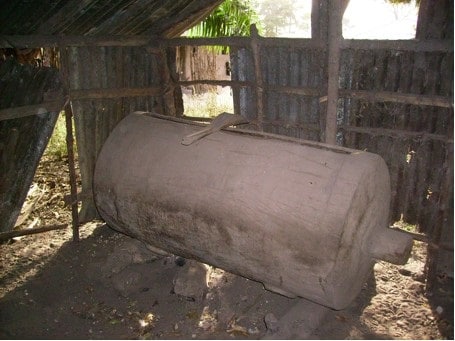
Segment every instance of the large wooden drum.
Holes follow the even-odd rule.
[[[266,288],[288,296],[300,296],[336,309],[343,309],[358,295],[376,260],[404,263],[408,257],[412,241],[407,234],[388,228],[390,196],[389,174],[386,164],[380,156],[371,153],[253,132],[219,131],[188,146],[181,144],[182,138],[202,128],[193,124],[177,122],[140,113],[133,113],[121,121],[108,138],[98,157],[94,179],[94,195],[99,213],[111,227],[170,253],[198,260],[263,283]]]

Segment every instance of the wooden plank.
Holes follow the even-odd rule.
[[[51,225],[38,228],[29,229],[3,232],[0,233],[0,241],[5,241],[15,237],[41,233],[50,231],[54,230],[58,230],[67,228],[68,224],[59,224],[57,225]]]
[[[231,37],[209,38],[189,38],[185,37],[169,39],[162,39],[146,35],[130,36],[110,35],[112,36],[73,36],[69,35],[65,36],[53,35],[3,35],[0,39],[0,48],[25,48],[48,47],[56,47],[60,46],[65,47],[83,47],[96,46],[100,47],[107,46],[131,46],[149,46],[151,41],[155,42],[149,47],[156,52],[165,47],[186,46],[214,46],[218,45],[225,46],[240,46],[242,47],[250,45],[250,38],[246,37]],[[300,42],[306,44],[311,44],[306,38],[306,42]]]
[[[92,178],[95,156],[92,154],[97,153],[95,140],[96,120],[96,116],[100,114],[100,108],[103,104],[102,101],[91,101],[73,100],[72,95],[70,91],[70,97],[73,101],[72,104],[76,134],[77,149],[79,156],[79,166],[81,177],[81,181],[82,191],[88,192],[92,192]],[[95,89],[101,87],[96,68],[96,61],[101,58],[97,48],[78,48],[72,47],[68,49],[69,71],[69,81],[71,89]],[[97,216],[93,198],[83,200],[79,214],[79,222],[84,222],[92,219]]]
[[[61,98],[60,100],[44,102],[40,104],[15,107],[6,109],[0,109],[0,121],[18,118],[36,115],[43,114],[49,112],[60,112],[63,106],[63,101]]]
[[[251,38],[247,37],[192,38],[183,37],[168,39],[161,39],[147,35],[129,36],[114,35],[106,36],[79,36],[39,35],[3,35],[0,39],[0,48],[27,48],[69,46],[79,47],[88,46],[147,46],[153,41],[155,46],[159,45],[163,47],[188,46],[232,46],[245,47],[250,45]],[[396,50],[425,51],[454,52],[453,40],[368,40],[346,39],[341,42],[341,48],[346,49],[354,49],[375,50],[379,49]],[[323,49],[325,46],[322,42],[316,39],[298,38],[269,38],[259,37],[259,44],[263,46],[282,46],[296,48],[318,48]]]
[[[74,146],[73,129],[73,115],[71,106],[69,100],[65,104],[64,110],[65,112],[66,139],[66,143],[68,158],[68,166],[70,187],[71,207],[72,223],[73,241],[79,241],[79,218],[78,214],[77,191],[76,171],[75,164]],[[61,58],[61,77],[65,85],[64,88],[66,93],[70,87],[69,74],[69,64],[68,51],[65,49],[61,49],[60,60]]]
[[[341,47],[342,33],[342,17],[347,1],[333,1],[329,3],[329,21],[328,25],[329,29],[328,36],[328,72],[327,95],[327,102],[325,132],[325,142],[329,144],[336,144],[337,124],[337,115],[339,83]]]
[[[312,132],[321,130],[318,124],[304,123],[289,123],[285,121],[277,119],[275,120],[267,120],[267,124],[278,128],[279,127],[285,127],[289,129],[299,129]],[[256,125],[260,125],[260,122],[258,120],[254,120],[249,122],[251,124]]]
[[[223,80],[213,80],[202,79],[198,80],[180,81],[175,82],[179,85],[183,86],[187,86],[197,84],[202,84],[223,86],[238,87],[251,87],[255,85],[252,82],[248,81]]]
[[[381,102],[385,101],[392,102],[418,105],[435,106],[449,108],[453,108],[453,99],[442,96],[409,94],[383,91],[351,90],[347,89],[339,89],[340,97],[346,97],[358,99],[363,99],[372,102]],[[161,96],[160,87],[148,87],[144,88],[118,88],[78,89],[70,90],[70,96],[72,100],[89,99],[115,98],[128,97],[157,96]],[[263,86],[268,91],[306,96],[320,96],[321,90],[317,88],[275,85]],[[201,80],[194,80],[192,81],[180,81],[176,83],[185,86],[196,84],[205,84],[225,86],[236,86],[245,87],[252,86],[252,82],[235,81]],[[23,110],[18,108],[17,112],[26,111],[33,111],[35,107],[39,109],[40,105],[30,106],[30,110],[24,107]],[[0,119],[7,119],[8,115],[3,112],[11,109],[0,110]],[[46,102],[41,105],[41,107],[49,103],[49,108],[54,108],[54,102]],[[37,114],[36,112],[13,117],[20,117]],[[62,102],[55,102],[61,104]]]
[[[27,48],[50,47],[66,47],[71,46],[75,47],[100,46],[145,46],[150,42],[151,38],[150,36],[119,36],[115,35],[107,36],[78,36],[42,35],[4,35],[0,37],[0,48]]]
[[[408,139],[413,139],[414,141],[421,140],[436,140],[445,142],[453,144],[453,139],[450,138],[444,135],[434,134],[423,132],[410,131],[393,129],[392,129],[361,127],[343,125],[339,127],[339,128],[349,132],[353,132],[360,133],[372,136],[388,136],[397,138]]]
[[[254,71],[256,83],[255,91],[256,93],[256,107],[258,126],[261,131],[263,129],[262,125],[264,118],[264,94],[263,96],[264,88],[261,65],[261,49],[259,43],[259,37],[257,29],[255,25],[251,25],[251,34],[252,38],[250,42],[253,56]]]
[[[432,51],[437,52],[454,52],[453,40],[419,40],[415,39],[407,40],[370,40],[350,39],[346,39],[341,42],[341,48],[344,49],[371,50],[380,50],[378,49],[391,50],[415,51],[430,52]]]
[[[71,105],[68,104],[65,108],[66,134],[66,141],[68,157],[69,176],[70,180],[71,205],[72,221],[73,241],[79,241],[79,221],[78,212],[77,193],[76,170],[75,166],[74,147],[74,140],[72,132],[73,128],[72,121],[72,112]]]
[[[443,97],[445,96],[428,95],[414,94],[385,91],[350,90],[348,89],[340,89],[339,93],[341,97],[346,97],[366,100],[370,102],[390,102],[410,104],[418,105],[442,107],[449,108],[453,108],[453,98]]]
[[[169,47],[182,46],[226,46],[245,47],[250,46],[252,37],[229,37],[207,38],[193,38],[179,37],[181,38],[164,39],[159,41],[160,45]],[[318,48],[322,49],[326,46],[318,41],[312,39],[302,38],[266,38],[258,35],[256,39],[257,39],[259,45],[264,46],[302,48]]]
[[[180,103],[177,101],[182,99],[182,95],[181,90],[177,83],[177,78],[175,70],[175,50],[168,48],[163,48],[157,56],[161,65],[160,71],[161,89],[162,98],[164,106],[163,108],[164,112],[171,116],[181,116],[183,113],[183,102]]]
[[[83,89],[74,89],[70,90],[70,96],[71,100],[92,99],[119,98],[128,97],[156,96],[161,95],[161,87],[152,87],[130,88],[125,87],[123,88],[105,88]]]
[[[321,95],[321,89],[312,87],[307,87],[301,86],[303,87],[295,86],[294,86],[272,85],[271,86],[270,84],[265,86],[266,90],[269,91],[277,92],[282,93],[293,95],[297,95],[313,97],[317,97]]]

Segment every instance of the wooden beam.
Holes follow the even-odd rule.
[[[339,91],[340,97],[345,97],[357,99],[363,99],[370,102],[391,102],[408,104],[432,106],[449,108],[453,108],[453,98],[444,97],[444,96],[423,95],[403,93],[382,91],[351,90],[347,89],[340,89]]]
[[[407,40],[368,40],[346,39],[341,42],[341,48],[346,49],[369,50],[398,50],[407,51],[430,52],[454,52],[453,40],[419,40],[415,39]]]
[[[341,50],[342,30],[342,19],[344,11],[347,5],[348,1],[344,0],[342,1],[330,1],[329,4],[328,40],[328,73],[327,96],[327,106],[325,132],[325,143],[332,144],[336,144],[337,124],[337,111],[339,82],[339,74]]]
[[[67,228],[68,224],[59,224],[57,225],[51,225],[38,228],[19,230],[4,232],[0,233],[0,241],[3,241],[8,240],[15,237],[41,233],[54,230],[58,230]]]
[[[280,120],[276,119],[278,120],[267,120],[262,122],[262,124],[267,125],[269,125],[277,127],[295,129],[300,129],[305,130],[311,132],[319,132],[321,127],[317,124],[311,123],[290,123],[283,121],[285,120]],[[253,120],[248,123],[255,125],[259,125],[259,123],[257,120]]]
[[[260,130],[263,130],[263,126],[264,108],[264,94],[263,96],[264,88],[261,66],[261,47],[259,44],[259,36],[258,31],[255,25],[253,24],[250,29],[251,31],[251,38],[250,42],[252,51],[254,68],[256,87],[255,85],[256,101],[256,107],[257,119],[258,123],[257,125]]]
[[[160,87],[147,87],[143,88],[108,88],[86,89],[74,89],[70,90],[70,100],[93,99],[117,98],[128,97],[136,97],[155,96],[159,96],[163,93]]]
[[[247,87],[255,85],[252,82],[246,81],[221,80],[193,80],[191,81],[181,81],[175,82],[178,84],[182,86],[188,86],[196,84],[201,84],[216,85],[220,86],[241,87]]]
[[[135,36],[79,36],[45,35],[4,35],[0,37],[0,48],[25,48],[75,46],[73,47],[96,46],[149,46],[157,52],[162,48],[166,47],[185,46],[214,46],[218,45],[225,46],[249,46],[250,37],[230,37],[208,38],[191,38],[185,37],[169,39],[164,39],[156,37],[143,35]]]
[[[192,38],[184,37],[168,39],[163,39],[144,35],[134,36],[74,36],[52,35],[4,35],[0,37],[0,48],[27,48],[50,47],[59,47],[72,46],[76,47],[95,46],[148,46],[158,53],[160,47],[191,46],[229,46],[246,47],[250,45],[251,37]],[[341,49],[357,49],[370,50],[385,49],[390,50],[454,52],[453,40],[420,40],[416,39],[406,40],[369,40],[347,39],[340,42]],[[296,48],[322,49],[326,46],[318,39],[298,38],[266,38],[258,36],[258,41],[261,46],[282,46]]]
[[[40,104],[24,106],[16,107],[5,109],[0,109],[0,121],[17,118],[41,114],[49,112],[60,112],[62,108],[63,104],[63,100],[56,100],[52,101],[44,102]]]
[[[70,64],[68,52],[67,48],[61,48],[60,55],[61,65],[60,72],[64,85],[63,89],[65,94],[68,99],[65,104],[64,108],[65,116],[66,138],[66,144],[68,159],[69,182],[70,186],[70,193],[72,201],[71,206],[72,226],[73,242],[79,241],[79,221],[77,197],[77,187],[74,148],[73,127],[73,116],[72,109],[68,94],[68,89],[70,88],[69,71]]]
[[[321,89],[317,88],[307,87],[285,86],[277,85],[267,85],[266,87],[266,91],[271,92],[277,92],[281,93],[299,95],[304,96],[315,97],[319,97],[321,94]]]
[[[159,40],[159,45],[169,47],[184,46],[225,46],[246,47],[250,46],[252,37],[229,37],[207,38],[197,38],[179,37],[181,38],[165,39]],[[283,47],[321,49],[325,46],[320,42],[313,39],[303,38],[276,38],[262,37],[258,34],[255,38],[260,46],[268,46]]]
[[[66,138],[66,142],[68,157],[68,163],[70,186],[70,190],[72,202],[71,206],[72,220],[73,241],[79,241],[79,218],[78,214],[77,191],[76,170],[75,165],[74,146],[73,129],[72,112],[71,105],[68,103],[65,107]]]
[[[364,127],[360,127],[345,125],[343,125],[338,128],[347,132],[359,133],[366,134],[372,136],[386,136],[394,138],[406,139],[421,140],[435,140],[453,144],[453,139],[452,139],[445,135],[435,134],[423,132],[410,131],[394,129],[378,128]]]
[[[164,39],[159,40],[159,45],[162,47],[192,46],[230,46],[245,47],[249,46],[250,42],[250,37],[229,37],[207,38],[200,38],[178,37],[180,38]]]
[[[27,48],[50,47],[60,47],[73,46],[77,47],[90,46],[144,46],[151,42],[151,36],[74,36],[52,35],[4,35],[0,37],[0,48]]]
[[[290,86],[274,85],[264,85],[264,91],[269,92],[275,92],[305,96],[314,97],[320,97],[321,91],[319,88],[307,87]],[[204,84],[224,86],[237,87],[253,87],[255,84],[249,81],[218,80],[193,80],[191,81],[178,81],[177,83],[182,86],[188,86],[196,84]]]

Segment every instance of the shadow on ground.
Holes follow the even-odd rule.
[[[94,229],[92,234],[77,243],[65,242],[52,257],[40,260],[47,263],[22,285],[7,293],[0,301],[0,338],[7,339],[207,339],[257,339],[273,336],[270,326],[266,326],[264,319],[267,314],[272,314],[279,321],[302,299],[291,299],[264,290],[262,284],[207,266],[194,279],[187,278],[189,266],[201,268],[202,264],[189,261],[184,262],[173,256],[159,256],[151,252],[140,242],[117,232],[103,224]],[[389,339],[394,336],[372,330],[365,322],[364,310],[376,294],[376,283],[373,274],[359,296],[348,309],[341,311],[327,310],[321,324],[310,337],[325,339],[365,338],[372,339]],[[28,271],[37,264],[32,263],[23,269],[18,269],[6,275],[10,277],[21,271]],[[290,317],[291,324],[303,320],[303,316]],[[279,325],[279,329],[290,327],[285,325]]]

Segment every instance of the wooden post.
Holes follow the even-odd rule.
[[[157,55],[160,61],[161,67],[161,75],[160,75],[162,82],[161,88],[162,106],[158,104],[153,110],[158,113],[176,117],[181,117],[183,114],[183,100],[180,86],[177,84],[178,80],[178,76],[175,71],[175,57],[176,51],[174,47],[170,47],[160,46],[159,51],[149,46],[146,51]]]
[[[311,36],[312,40],[319,41],[326,41],[328,35],[327,32],[327,22],[328,16],[327,12],[328,6],[328,0],[312,0],[311,21]]]
[[[65,105],[64,112],[65,110],[66,130],[66,139],[68,158],[68,162],[70,183],[71,203],[72,221],[73,237],[73,241],[79,241],[79,220],[78,211],[77,190],[76,175],[74,157],[74,141],[72,131],[73,127],[72,122],[72,116],[73,116],[70,103],[69,102]]]
[[[74,156],[74,144],[72,118],[73,116],[71,105],[68,99],[64,107],[66,127],[66,142],[68,157],[68,161],[70,184],[71,206],[72,219],[73,241],[79,241],[79,217],[78,212],[77,189],[76,174]],[[69,78],[69,60],[66,49],[65,47],[60,47],[61,67],[61,72],[64,83],[65,95],[68,95],[70,87]]]
[[[342,19],[344,11],[348,5],[348,0],[331,0],[329,4],[328,40],[328,74],[327,97],[327,107],[325,133],[325,142],[331,144],[336,144],[337,124],[337,110],[339,82],[339,71],[341,50],[340,48],[342,39]]]
[[[263,117],[264,113],[263,104],[263,83],[261,67],[260,60],[260,55],[259,36],[258,31],[255,25],[253,24],[250,29],[251,37],[251,45],[253,57],[256,85],[256,105],[258,128],[263,132]]]

